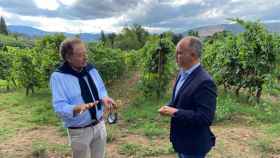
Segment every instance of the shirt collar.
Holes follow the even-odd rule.
[[[181,75],[185,76],[183,75],[190,75],[196,68],[200,66],[200,63],[198,63],[194,65],[190,68],[186,70],[181,69],[181,73],[180,71]]]

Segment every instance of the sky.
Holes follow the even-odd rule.
[[[29,26],[51,32],[88,33],[98,33],[102,30],[106,33],[114,32],[119,33],[123,27],[139,24],[150,32],[156,33],[165,31],[182,32],[197,27],[208,25],[214,25],[224,23],[231,23],[226,19],[236,17],[248,20],[260,20],[264,22],[280,22],[280,0],[0,0],[0,16],[4,17],[8,25],[22,25]]]

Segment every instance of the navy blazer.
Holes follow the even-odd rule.
[[[174,95],[176,86],[181,76],[179,76],[173,89],[173,95],[169,106],[177,108],[178,110],[174,115],[171,120],[170,136],[170,140],[176,152],[181,153],[193,155],[197,155],[206,154],[215,144],[215,137],[211,131],[210,126],[214,118],[215,111],[216,107],[216,99],[217,95],[216,90],[216,86],[210,75],[200,66],[199,66],[189,75],[178,92],[176,98]]]

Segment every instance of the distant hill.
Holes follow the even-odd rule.
[[[41,37],[47,35],[55,34],[56,33],[61,33],[59,32],[47,32],[42,30],[27,26],[15,25],[9,25],[8,28],[9,32],[22,34],[32,38],[35,37]],[[99,40],[100,36],[99,34],[83,33],[81,33],[80,36],[82,40],[87,41],[94,41]],[[77,35],[71,33],[61,32],[67,37],[71,37]]]
[[[230,31],[234,33],[239,33],[245,30],[239,25],[237,24],[220,24],[216,25],[212,25],[200,27],[194,28],[189,30],[198,31],[200,36],[203,37],[210,36],[217,32],[221,32],[225,30],[228,31]],[[265,23],[265,25],[270,32],[275,32],[280,33],[280,23]],[[185,35],[187,35],[188,31],[186,31],[182,33]]]
[[[230,31],[234,33],[238,33],[244,31],[244,30],[240,25],[236,24],[220,24],[216,25],[211,25],[199,27],[191,29],[190,30],[198,31],[200,36],[203,37],[210,36],[217,32],[220,32],[226,30],[226,31]],[[58,33],[61,33],[59,32],[49,32],[27,26],[15,25],[8,25],[8,30],[13,33],[17,33],[25,35],[32,38],[35,37],[41,37],[47,35]],[[81,33],[80,36],[82,40],[87,41],[96,41],[100,39],[100,34],[85,33]],[[267,28],[270,32],[276,32],[280,33],[280,22],[278,23],[265,23],[265,24]],[[69,37],[77,35],[72,33],[63,32],[65,36]],[[187,35],[187,34],[189,30],[182,33],[185,35]]]

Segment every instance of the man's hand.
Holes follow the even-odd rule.
[[[161,115],[166,116],[170,116],[170,117],[174,116],[174,113],[178,111],[178,109],[168,106],[165,106],[161,107],[158,111]]]
[[[108,98],[107,96],[103,98],[102,101],[107,109],[112,108],[117,109],[117,105],[113,99],[109,97]]]
[[[89,109],[96,106],[97,105],[99,101],[96,101],[92,103],[82,104],[79,105],[74,108],[74,113],[75,115],[80,114]]]

